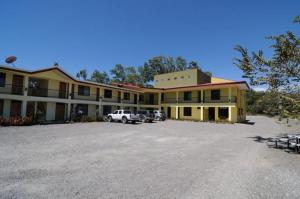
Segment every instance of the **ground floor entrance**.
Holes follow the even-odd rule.
[[[208,110],[208,120],[211,121],[215,121],[215,108],[213,107],[209,107]]]

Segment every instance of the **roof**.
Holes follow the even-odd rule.
[[[128,88],[121,88],[117,86],[100,83],[90,81],[86,80],[82,80],[75,78],[71,75],[69,74],[59,67],[55,66],[51,67],[48,67],[36,70],[26,70],[21,68],[13,67],[8,66],[0,65],[0,69],[8,70],[13,71],[29,74],[35,74],[50,71],[56,70],[63,74],[70,79],[74,81],[79,83],[88,84],[92,85],[105,87],[115,89],[127,90],[129,91],[142,92],[137,90]]]
[[[81,83],[110,88],[114,89],[118,89],[137,92],[145,92],[145,91],[149,92],[162,91],[173,90],[189,88],[204,88],[210,86],[214,87],[215,86],[219,86],[236,85],[240,87],[241,89],[245,90],[249,90],[250,88],[247,82],[245,81],[233,81],[214,83],[208,83],[200,84],[192,86],[177,87],[167,88],[157,88],[141,87],[137,85],[126,83],[114,83],[111,85],[100,83],[84,80],[80,80],[76,78],[69,74],[59,67],[55,66],[51,67],[48,67],[36,70],[27,70],[20,68],[12,67],[8,66],[0,65],[0,69],[15,71],[24,73],[29,74],[33,74],[56,70],[60,72],[70,79],[76,82]]]

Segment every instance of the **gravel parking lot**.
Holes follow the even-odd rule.
[[[288,153],[282,150],[270,148],[264,143],[256,142],[254,136],[272,137],[284,132],[299,130],[299,126],[288,127],[275,123],[272,119],[260,116],[247,117],[255,124],[223,124],[177,121],[169,121],[146,124],[96,123],[85,123],[22,127],[10,127],[0,128],[0,198],[198,198],[281,198],[300,198],[300,155]]]

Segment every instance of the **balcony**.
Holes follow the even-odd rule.
[[[102,102],[108,102],[117,103],[121,103],[121,98],[119,97],[113,96],[109,98],[106,98],[102,96],[101,99],[102,97]]]
[[[231,96],[231,100],[230,101],[229,96],[222,96],[218,99],[211,99],[211,97],[206,97],[203,99],[203,103],[236,103],[237,101],[237,100],[236,96]],[[194,103],[202,103],[200,98],[198,97],[193,97],[188,100],[186,99],[180,98],[179,97],[178,102],[176,98],[165,98],[161,103]]]
[[[95,93],[94,93],[87,95],[78,95],[78,92],[75,92],[71,94],[71,98],[73,99],[80,100],[95,101],[99,101],[99,96]]]
[[[230,101],[229,96],[222,96],[218,99],[212,99],[209,97],[205,97],[204,99],[204,103],[236,103],[237,101],[237,97],[235,96],[231,96],[231,100]]]
[[[22,86],[15,85],[9,84],[5,84],[4,86],[3,84],[3,88],[1,85],[0,90],[0,94],[8,94],[19,95],[23,95],[24,93],[24,87]]]
[[[32,88],[28,88],[28,96],[45,97],[58,98],[67,99],[68,97],[67,91],[57,90],[53,89],[39,88],[34,88],[30,87]]]
[[[139,101],[139,104],[142,105],[158,105],[158,101],[153,101],[145,100],[143,101]]]

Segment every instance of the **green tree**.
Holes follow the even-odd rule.
[[[263,51],[253,52],[249,54],[247,49],[239,45],[234,48],[240,53],[242,57],[234,59],[234,64],[243,71],[244,75],[242,76],[249,79],[251,85],[267,85],[271,96],[277,101],[277,112],[280,116],[282,112],[282,100],[284,96],[283,90],[288,89],[295,88],[299,84],[300,78],[300,39],[296,35],[289,31],[283,34],[275,36],[266,37],[274,43],[270,46],[273,51],[273,55],[269,58],[265,58]],[[299,16],[294,20],[299,22]]]
[[[132,66],[128,67],[126,67],[125,70],[126,75],[125,80],[124,82],[133,84],[138,85],[142,85],[143,83],[143,79],[142,79],[140,74],[138,74],[136,67]]]
[[[190,64],[189,65],[188,68],[191,69],[197,68],[197,69],[201,70],[200,67],[196,61],[192,61],[188,63]]]
[[[87,80],[87,75],[88,77],[87,70],[85,69],[83,69],[79,71],[76,75],[76,77],[80,79]]]
[[[101,72],[97,70],[94,70],[94,71],[91,76],[90,80],[96,82],[101,83],[108,84],[110,83],[110,79],[107,73],[105,72]]]
[[[122,66],[124,65],[118,64],[112,69],[111,69],[112,81],[115,82],[121,83],[125,82],[126,76],[125,68]]]
[[[177,67],[176,71],[182,71],[187,69],[187,61],[183,58],[181,56],[177,56],[179,57],[176,57],[176,69]]]

